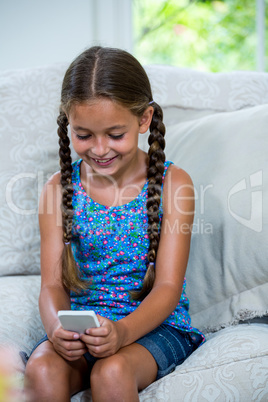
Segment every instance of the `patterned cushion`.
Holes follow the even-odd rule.
[[[218,329],[240,321],[268,314],[268,270],[267,266],[268,256],[268,209],[268,161],[267,157],[268,141],[267,131],[268,123],[268,105],[262,105],[238,111],[215,114],[191,121],[181,123],[168,127],[166,138],[166,156],[189,173],[194,183],[196,196],[196,210],[187,275],[188,284],[186,290],[190,300],[190,309],[193,325],[207,332]]]
[[[249,325],[243,324],[222,330],[208,337],[208,341],[191,355],[182,365],[177,367],[174,372],[152,384],[139,394],[140,402],[189,402],[196,401],[200,402],[223,401],[265,401],[268,397],[268,325],[262,324],[255,324]],[[72,402],[91,401],[91,394],[88,390],[78,394],[72,398]]]
[[[165,108],[175,106],[184,110],[188,108],[196,110],[202,110],[206,109],[216,112],[226,112],[238,110],[247,107],[268,103],[268,74],[266,73],[239,71],[227,73],[217,73],[201,72],[189,69],[172,66],[156,65],[150,65],[145,67],[151,82],[154,99]]]
[[[1,170],[0,187],[7,191],[1,191],[0,198],[0,212],[1,216],[0,239],[1,246],[0,263],[0,275],[29,274],[36,274],[40,272],[39,263],[39,233],[37,213],[38,201],[43,185],[49,176],[59,169],[58,164],[58,159],[56,125],[56,118],[60,92],[60,88],[64,67],[56,65],[52,67],[2,72],[0,74],[0,136],[4,145],[0,150]]]
[[[41,280],[40,275],[30,275],[26,276],[8,276],[0,278],[0,292],[1,296],[0,311],[0,345],[10,345],[18,351],[23,351],[29,354],[36,343],[45,333],[40,317],[38,305],[38,298],[40,290],[40,286]]]

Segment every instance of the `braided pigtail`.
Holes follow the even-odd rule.
[[[62,216],[63,238],[64,246],[62,256],[62,278],[64,286],[68,289],[76,291],[77,290],[86,288],[86,283],[79,278],[79,272],[76,266],[71,247],[72,225],[73,212],[72,199],[73,192],[72,179],[72,163],[70,147],[70,141],[68,135],[68,120],[66,115],[62,110],[57,120],[58,125],[59,147],[59,151],[61,171],[62,201],[61,210],[62,208]]]
[[[150,134],[148,140],[150,146],[148,151],[149,159],[149,164],[147,176],[148,180],[148,197],[147,204],[148,226],[147,231],[149,239],[149,246],[147,258],[148,260],[148,268],[144,280],[142,289],[139,291],[135,291],[131,292],[131,295],[134,300],[143,300],[150,292],[153,286],[155,278],[155,266],[154,268],[159,243],[160,233],[160,226],[159,209],[161,198],[161,192],[162,180],[164,169],[165,155],[164,151],[165,145],[165,141],[164,137],[165,133],[165,127],[163,123],[163,113],[161,107],[154,102],[154,112],[150,128]]]

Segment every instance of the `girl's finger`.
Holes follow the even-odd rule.
[[[75,340],[79,339],[80,335],[76,332],[64,330],[62,327],[61,329],[57,330],[57,333],[55,330],[55,335],[58,339],[59,338],[67,340]]]
[[[109,340],[105,337],[98,336],[98,337],[85,334],[81,335],[80,334],[80,338],[86,345],[99,346],[104,345],[109,343]]]
[[[81,348],[77,349],[71,349],[67,348],[62,345],[57,345],[57,348],[56,348],[59,353],[68,357],[72,357],[76,358],[80,357],[87,352],[87,348],[85,346]]]
[[[85,333],[88,335],[97,336],[104,336],[104,337],[108,335],[109,334],[111,330],[106,326],[102,326],[104,327],[92,328],[87,329]]]
[[[108,347],[103,349],[96,349],[96,347],[92,347],[88,348],[89,353],[93,356],[97,358],[102,358],[110,356],[115,353]]]
[[[76,350],[85,349],[85,343],[78,340],[76,341],[64,341],[61,343],[63,347],[67,350]]]

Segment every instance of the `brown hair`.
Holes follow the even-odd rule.
[[[63,241],[65,245],[63,250],[62,261],[63,270],[62,275],[64,285],[69,289],[76,291],[87,287],[88,283],[81,279],[72,254],[71,244],[72,218],[73,214],[72,199],[73,190],[71,177],[72,173],[72,164],[67,127],[68,123],[68,114],[73,105],[83,103],[93,99],[102,98],[108,98],[127,108],[136,116],[141,117],[152,100],[152,93],[150,83],[145,71],[139,62],[129,53],[120,49],[104,48],[96,46],[85,51],[72,62],[65,75],[62,87],[60,113],[58,119],[59,150],[61,169],[62,201],[63,233]],[[159,241],[159,209],[161,194],[162,177],[164,170],[165,156],[164,152],[165,142],[164,138],[165,132],[162,109],[157,103],[153,102],[154,112],[150,126],[149,145],[149,163],[147,176],[148,180],[148,196],[147,205],[149,246],[148,253],[148,266],[142,289],[130,292],[133,299],[141,300],[151,291],[155,276],[154,267]]]

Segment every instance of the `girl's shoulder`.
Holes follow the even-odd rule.
[[[39,211],[42,210],[40,211],[48,210],[51,206],[60,205],[61,199],[61,185],[60,181],[61,175],[59,171],[55,173],[47,180],[47,181],[43,187],[40,197],[39,204]]]
[[[170,161],[166,161],[164,165],[165,165],[165,169],[164,173],[165,177],[165,181],[164,183],[168,182],[176,187],[181,186],[193,186],[193,183],[191,178],[189,174],[183,169],[177,166],[172,162]]]
[[[193,182],[189,174],[183,169],[171,163],[167,169],[163,185],[163,209],[164,215],[168,210],[168,214],[172,210],[177,211],[194,210],[194,203],[195,195]]]
[[[46,183],[45,182],[44,191],[47,187],[48,186],[60,186],[61,184],[61,173],[62,172],[58,171],[53,174],[52,174]],[[82,159],[75,160],[77,161],[72,162],[72,168],[73,172],[79,172],[81,161],[82,163]]]
[[[46,185],[50,184],[52,185],[56,185],[60,184],[61,173],[62,172],[58,171],[56,172],[50,176],[46,184]]]

